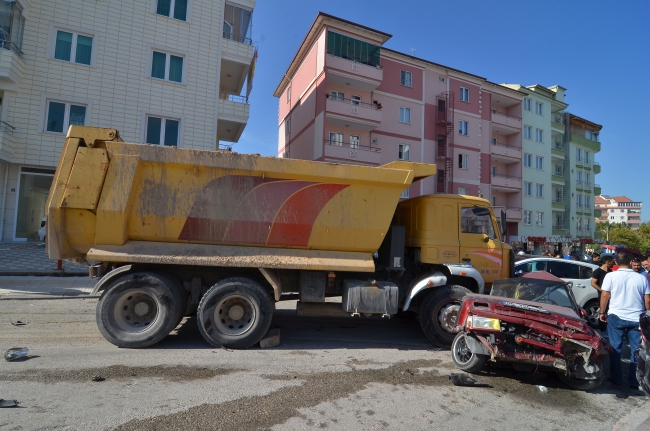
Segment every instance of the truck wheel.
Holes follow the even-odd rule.
[[[100,333],[110,342],[118,347],[129,348],[143,348],[156,344],[168,335],[177,325],[186,309],[187,293],[179,284],[170,277],[161,274],[150,272],[136,272],[119,277],[108,286],[100,298],[96,310],[96,319]]]
[[[446,348],[450,347],[456,335],[461,329],[457,324],[457,320],[460,309],[460,301],[451,298],[451,286],[443,286],[445,287],[436,288],[431,291],[424,300],[420,308],[420,313],[419,317],[421,327],[428,339],[436,346]],[[470,293],[472,292],[461,286],[455,286],[456,289],[464,290]]]
[[[473,353],[470,349],[467,343],[466,334],[461,332],[456,335],[451,345],[452,360],[457,367],[462,370],[469,373],[474,373],[480,371],[486,363],[489,356]]]
[[[247,278],[234,277],[223,280],[210,288],[200,301],[197,313],[197,318],[199,329],[203,337],[213,346],[240,349],[248,348],[259,342],[269,329],[273,317],[274,305],[272,298],[266,290],[256,282]]]
[[[583,391],[589,391],[593,390],[597,388],[601,385],[605,377],[604,370],[601,374],[597,379],[591,380],[579,379],[572,376],[567,375],[564,371],[557,371],[556,374],[561,381],[571,388]],[[597,365],[603,370],[604,363],[604,359],[600,358]]]

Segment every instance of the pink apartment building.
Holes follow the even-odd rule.
[[[459,193],[491,198],[495,206],[505,207],[508,221],[508,236],[517,235],[517,224],[522,218],[522,126],[521,121],[522,101],[526,93],[501,86],[478,76],[382,47],[392,35],[370,28],[320,12],[316,18],[274,94],[279,100],[279,130],[278,157],[379,166],[399,159],[438,164],[438,176],[413,183],[403,198],[435,193]]]

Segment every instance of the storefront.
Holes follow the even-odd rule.
[[[18,192],[16,198],[14,241],[39,241],[39,236],[38,231],[41,226],[41,222],[45,216],[46,212],[46,205],[51,185],[53,180],[54,170],[39,168],[21,167],[18,180],[17,188]]]
[[[523,249],[526,254],[541,254],[547,249],[553,256],[559,253],[563,255],[567,253],[571,254],[584,255],[586,251],[585,246],[588,244],[602,244],[606,241],[601,240],[597,240],[590,238],[575,238],[563,236],[542,237],[532,236],[510,236],[510,244],[515,247]]]

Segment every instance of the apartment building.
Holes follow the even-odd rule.
[[[323,13],[319,13],[273,94],[279,98],[279,131],[278,156],[282,157],[377,166],[397,160],[406,160],[438,164],[438,176],[415,183],[402,194],[404,198],[434,193],[457,193],[481,196],[506,209],[509,235],[516,235],[522,215],[522,102],[527,93],[493,83],[482,77],[384,47],[391,35],[387,33]]]
[[[45,203],[69,124],[117,128],[125,141],[208,150],[214,150],[227,143],[237,142],[247,124],[249,108],[246,95],[254,68],[255,56],[252,40],[252,18],[255,0],[113,0],[95,1],[73,0],[19,0],[0,2],[0,230],[2,240],[26,241],[38,239],[37,231],[45,212]]]
[[[624,196],[597,195],[595,199],[595,203],[596,211],[601,212],[597,216],[596,222],[625,223],[629,225],[633,230],[637,230],[641,223],[641,218],[642,202],[638,201],[634,201]]]

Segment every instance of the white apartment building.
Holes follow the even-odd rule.
[[[252,41],[252,18],[255,0],[107,0],[97,1],[75,0],[0,0],[0,236],[2,240],[18,241],[37,240],[53,175],[69,124],[116,128],[124,141],[207,150],[217,150],[222,142],[237,142],[248,120],[249,109],[246,95],[256,58]]]
[[[609,222],[610,224],[621,223],[625,223],[629,225],[632,230],[638,230],[641,223],[641,218],[642,202],[638,201],[634,201],[625,196],[620,196],[598,195],[595,201],[596,210],[601,212],[596,222]]]

